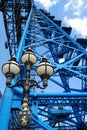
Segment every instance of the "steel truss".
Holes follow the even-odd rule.
[[[44,93],[38,93],[39,90],[35,89],[34,85],[29,96],[29,107],[31,110],[31,120],[29,125],[29,129],[41,130],[45,129],[46,130],[87,130],[87,85],[86,87],[87,81],[87,56],[86,47],[87,39],[79,38],[75,40],[71,38],[70,34],[71,32],[71,27],[61,27],[61,20],[55,20],[55,18],[45,11],[41,9],[41,10],[36,7],[33,1],[24,0],[20,1],[12,0],[14,1],[6,0],[1,0],[0,7],[4,14],[5,25],[7,34],[8,42],[9,43],[4,45],[9,48],[10,55],[16,54],[17,60],[20,64],[24,71],[19,74],[16,80],[20,78],[24,78],[26,73],[23,65],[20,60],[21,56],[30,46],[37,55],[39,62],[45,53],[54,68],[54,72],[53,76],[49,79],[49,83],[48,87]],[[14,88],[13,90],[6,88],[3,98],[0,113],[0,130],[16,130],[20,129],[18,121],[18,114],[21,109],[22,90],[19,85],[18,88]],[[40,85],[42,85],[41,79],[39,79],[34,71],[38,63],[32,67],[31,78],[37,80]],[[52,91],[56,89],[57,93],[47,93],[48,89]]]

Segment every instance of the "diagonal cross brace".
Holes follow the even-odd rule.
[[[35,115],[33,113],[31,118],[38,124],[43,128],[46,130],[54,130],[51,126],[44,122]]]

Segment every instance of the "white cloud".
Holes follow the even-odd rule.
[[[79,16],[81,14],[82,10],[84,10],[87,6],[87,2],[86,4],[87,1],[85,0],[68,0],[70,1],[66,3],[64,7],[64,11],[67,11],[71,10],[73,14]],[[84,9],[84,7],[85,7],[85,8]]]
[[[47,10],[54,5],[60,1],[58,0],[36,0],[34,1],[38,2],[43,5],[43,7],[47,9]]]
[[[64,18],[64,22],[71,26],[75,31],[76,33],[83,36],[83,37],[87,37],[87,17],[84,17],[80,19],[81,18],[75,18],[71,19],[73,18],[69,19],[68,19],[66,15]]]

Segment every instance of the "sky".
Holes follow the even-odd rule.
[[[50,15],[54,15],[56,20],[57,19],[62,20],[62,26],[71,26],[72,28],[72,32],[71,36],[75,38],[77,37],[81,37],[86,38],[87,36],[87,0],[35,0],[35,2],[38,8],[42,8],[46,10],[52,14]],[[2,66],[9,58],[9,51],[5,49],[4,43],[8,40],[7,39],[5,34],[5,30],[4,26],[2,13],[0,11],[0,45],[1,43],[0,50],[0,71]],[[0,72],[0,89],[2,93],[4,92],[5,84],[5,78],[1,71]]]
[[[41,7],[47,9],[45,10],[49,10],[47,11],[52,13],[50,14],[53,14],[56,18],[57,19],[62,19],[63,25],[70,26],[73,28],[74,35],[85,37],[87,37],[87,0],[35,0],[37,4],[38,3],[39,3]]]

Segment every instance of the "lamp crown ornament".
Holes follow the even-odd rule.
[[[16,60],[16,56],[14,54],[9,61],[13,61],[18,62]]]
[[[48,62],[47,59],[46,55],[44,55],[41,62],[44,62],[42,61],[47,62]]]

